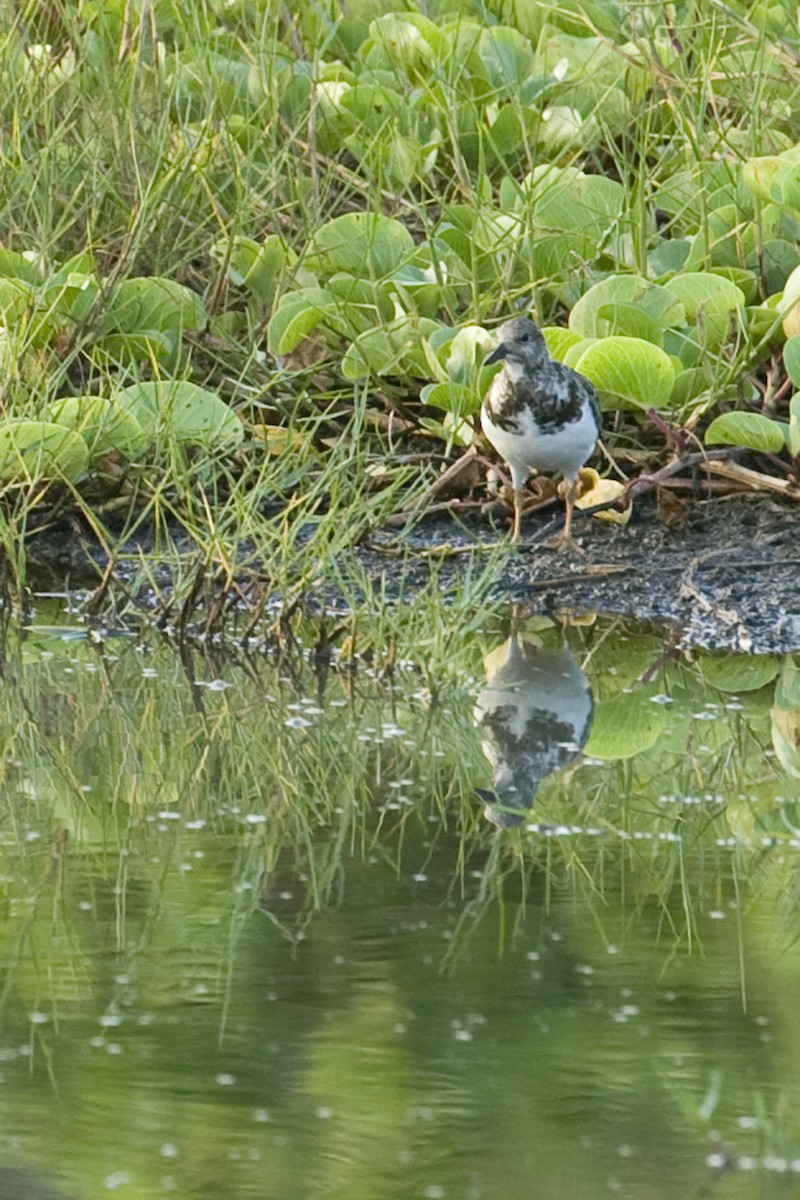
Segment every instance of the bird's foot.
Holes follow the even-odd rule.
[[[542,543],[542,548],[554,551],[560,553],[568,553],[580,557],[585,558],[587,552],[575,541],[570,533],[562,530],[562,533],[554,538]]]

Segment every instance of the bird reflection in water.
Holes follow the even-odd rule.
[[[499,828],[512,828],[521,825],[535,801],[540,782],[547,776],[564,768],[577,757],[588,738],[592,724],[593,702],[588,680],[567,645],[554,652],[525,641],[514,632],[505,643],[484,658],[487,682],[475,701],[474,720],[482,735],[482,749],[493,770],[493,789],[475,789],[486,805],[483,815]]]

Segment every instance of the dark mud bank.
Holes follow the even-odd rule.
[[[358,592],[365,573],[377,593],[395,602],[430,584],[433,577],[444,595],[461,587],[465,574],[489,576],[489,597],[544,614],[599,612],[672,627],[679,645],[759,653],[800,651],[800,509],[759,495],[693,502],[680,529],[660,522],[653,500],[641,498],[629,526],[621,527],[583,516],[576,520],[575,536],[585,555],[558,554],[541,544],[557,528],[540,515],[525,519],[525,545],[510,547],[506,526],[494,528],[485,520],[466,526],[446,517],[424,520],[411,532],[377,531],[353,550],[350,562],[339,562],[341,576],[353,575],[351,593]],[[63,586],[86,593],[96,588],[108,562],[92,537],[75,538],[63,531],[41,534],[32,541],[29,562],[29,586],[48,590]],[[126,586],[135,585],[123,562],[145,555],[150,565],[149,577],[165,596],[171,592],[171,567],[143,537],[140,544],[125,546],[113,574]],[[312,609],[329,604],[340,609],[343,596],[324,581],[305,598]],[[282,607],[281,595],[274,595],[262,610],[271,620]],[[137,593],[137,603],[144,612],[156,605],[154,595]],[[250,546],[247,556],[251,569],[258,550]],[[181,531],[175,530],[174,547],[181,553]],[[187,557],[193,548],[183,534]]]
[[[638,502],[636,516],[626,528],[588,518],[576,523],[576,539],[586,553],[584,557],[556,553],[536,544],[544,524],[532,516],[525,523],[526,544],[510,552],[498,570],[495,592],[533,612],[594,611],[673,626],[681,644],[758,653],[786,652],[800,649],[800,510],[757,495],[693,503],[681,528],[671,528],[658,520],[654,503]],[[391,580],[402,578],[404,588],[428,581],[432,554],[438,559],[437,574],[443,591],[456,584],[470,556],[461,550],[474,541],[487,544],[487,527],[467,532],[441,520],[402,539],[411,557],[390,563],[384,550],[360,551],[359,558],[372,576],[384,575],[391,595]]]

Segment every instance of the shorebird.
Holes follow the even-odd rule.
[[[574,546],[571,533],[577,474],[592,452],[601,428],[599,405],[596,392],[589,380],[565,365],[551,359],[543,335],[533,320],[527,317],[518,317],[502,323],[498,331],[499,343],[484,361],[487,365],[501,360],[504,366],[492,381],[482,405],[481,416],[483,432],[510,469],[514,491],[514,519],[512,542],[520,543],[524,485],[531,472],[562,475],[567,483],[565,524],[557,548]]]
[[[568,766],[577,757],[588,738],[592,726],[593,702],[589,681],[567,646],[553,653],[525,642],[514,634],[504,644],[485,658],[487,681],[476,700],[473,717],[482,737],[481,747],[493,770],[493,789],[475,789],[485,804],[484,816],[501,829],[520,826],[533,806],[541,779]]]

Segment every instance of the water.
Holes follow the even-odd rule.
[[[82,1200],[102,1195],[335,1200],[563,1197],[800,1197],[800,1031],[797,1024],[800,832],[797,741],[800,678],[792,659],[719,658],[678,652],[664,638],[601,623],[562,632],[539,621],[510,643],[501,628],[470,635],[457,670],[435,695],[431,680],[409,668],[384,681],[367,669],[316,674],[307,662],[201,654],[133,636],[89,635],[76,618],[41,611],[29,629],[6,638],[0,710],[0,963],[0,1196],[47,1200],[47,1186]]]

